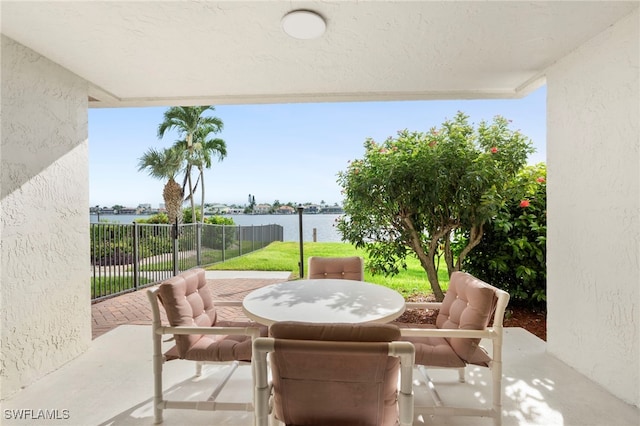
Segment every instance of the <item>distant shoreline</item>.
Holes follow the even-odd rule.
[[[284,229],[283,241],[299,241],[299,216],[296,214],[231,214],[222,216],[232,218],[235,224],[240,226],[263,225],[273,224],[282,225]],[[319,242],[342,242],[341,236],[335,225],[336,221],[342,214],[334,214],[312,213],[302,215],[304,241],[314,241],[314,231],[315,233],[315,240]],[[153,215],[135,214],[126,215],[122,214],[104,214],[100,213],[99,218],[100,222],[130,225],[136,220],[150,217]],[[90,223],[94,224],[98,223],[98,214],[90,214]]]

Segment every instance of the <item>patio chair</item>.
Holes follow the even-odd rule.
[[[322,279],[326,278],[333,279],[347,279],[360,281],[364,281],[364,262],[363,258],[358,256],[344,257],[324,257],[312,256],[308,258],[308,279]]]
[[[415,347],[415,362],[419,370],[424,375],[425,383],[435,403],[435,407],[415,407],[434,415],[477,416],[492,417],[496,425],[501,425],[502,365],[503,317],[509,300],[509,294],[486,283],[467,273],[455,271],[451,276],[449,287],[442,303],[419,302],[406,304],[407,309],[416,308],[439,309],[435,325],[423,324],[397,324],[401,329],[402,339],[412,342]],[[492,399],[490,408],[474,408],[445,406],[425,368],[453,368],[458,370],[460,383],[465,381],[465,367],[470,364],[487,367],[492,371]],[[491,355],[479,344],[481,339],[490,339],[492,343]]]
[[[253,402],[217,402],[216,398],[241,363],[251,364],[252,339],[267,335],[267,327],[251,322],[231,322],[219,320],[216,313],[216,306],[240,306],[242,301],[213,302],[211,292],[206,282],[204,269],[192,269],[166,280],[159,285],[147,291],[152,310],[154,393],[154,411],[155,423],[162,423],[162,410],[170,408],[208,410],[234,410],[253,411]],[[202,363],[222,363],[228,365],[227,373],[221,380],[206,401],[175,401],[165,400],[163,395],[162,372],[164,362],[179,359],[196,361],[196,376],[201,376]],[[173,335],[176,344],[168,352],[162,354],[162,339],[163,335]],[[163,325],[160,314],[159,304],[164,307],[169,325]]]
[[[271,325],[270,332],[272,337],[255,339],[253,345],[255,380],[255,425],[268,426],[270,416],[274,424],[279,421],[289,425],[378,426],[398,425],[407,426],[413,423],[413,404],[412,381],[414,347],[408,342],[399,342],[400,332],[397,327],[389,324],[328,324],[293,322],[281,322]],[[398,374],[400,374],[400,387],[398,390]],[[273,383],[269,382],[268,369]]]

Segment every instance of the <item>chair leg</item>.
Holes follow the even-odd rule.
[[[501,385],[502,373],[502,362],[494,360],[491,365],[492,381],[492,390],[493,396],[492,400],[493,404],[492,408],[494,413],[494,422],[495,426],[501,426],[502,422],[502,412],[501,405],[502,389]]]
[[[154,420],[154,424],[158,424],[163,422],[163,415],[161,405],[163,403],[162,374],[164,358],[161,349],[161,335],[156,334],[154,329],[153,334],[153,363],[154,385],[154,396],[153,400]]]
[[[440,396],[436,389],[434,384],[428,373],[426,368],[422,365],[418,365],[418,369],[423,376],[425,380],[425,384],[433,400],[436,407],[444,407]]]
[[[204,362],[196,361],[196,370],[195,375],[196,377],[200,377],[202,373],[202,369],[203,363]]]
[[[458,369],[459,381],[461,383],[465,383],[465,371],[466,371],[465,367],[463,367]]]

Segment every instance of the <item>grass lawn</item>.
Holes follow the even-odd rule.
[[[308,257],[315,256],[335,257],[360,256],[365,258],[365,281],[380,284],[398,291],[406,297],[418,293],[431,293],[431,288],[424,270],[417,259],[412,257],[407,260],[407,269],[394,277],[386,277],[382,275],[372,275],[366,268],[367,257],[364,251],[356,249],[353,245],[346,243],[304,243],[303,250],[305,271]],[[207,266],[207,270],[245,270],[268,271],[290,271],[295,278],[299,277],[299,242],[275,242],[262,249],[225,262]],[[444,263],[442,261],[438,272],[442,290],[446,291],[449,278]]]
[[[91,295],[92,299],[98,297],[105,296],[132,289],[134,286],[133,276],[107,276],[105,277],[95,277],[91,279]],[[150,281],[143,277],[139,277],[139,285],[141,286],[148,283]]]

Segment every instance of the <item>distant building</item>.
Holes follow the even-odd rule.
[[[339,206],[326,206],[322,209],[321,213],[328,214],[343,214],[344,212],[343,208]]]
[[[292,207],[287,205],[282,205],[284,206],[280,206],[275,212],[277,214],[295,214],[296,211],[297,210]]]
[[[304,209],[303,213],[306,214],[319,214],[322,208],[320,205],[306,205],[305,207],[304,205]]]
[[[205,208],[205,215],[227,214],[229,214],[229,213],[231,209],[230,207],[224,204],[213,204],[206,207]]]
[[[272,206],[269,204],[259,204],[255,206],[254,211],[255,214],[269,214],[271,211]]]

